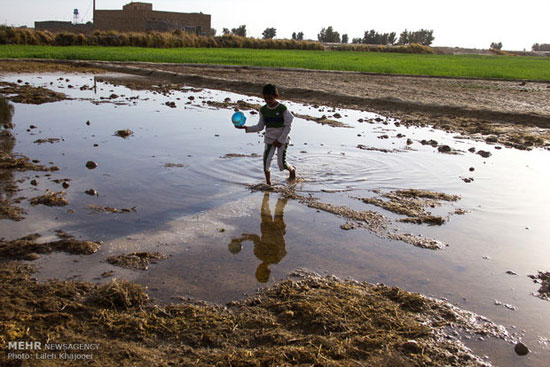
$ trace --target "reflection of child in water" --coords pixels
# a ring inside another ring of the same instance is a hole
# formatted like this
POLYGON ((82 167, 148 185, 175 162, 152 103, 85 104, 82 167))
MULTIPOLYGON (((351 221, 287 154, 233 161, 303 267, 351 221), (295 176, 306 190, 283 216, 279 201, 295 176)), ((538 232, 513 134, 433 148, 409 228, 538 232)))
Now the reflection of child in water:
POLYGON ((269 203, 269 193, 266 192, 262 201, 261 214, 261 237, 255 234, 244 233, 241 238, 233 239, 228 247, 230 252, 234 254, 239 253, 242 248, 242 242, 251 240, 254 244, 254 255, 263 262, 258 265, 256 272, 256 278, 258 282, 265 283, 269 280, 270 272, 269 265, 279 263, 286 255, 286 246, 284 237, 286 232, 286 227, 283 216, 284 214, 284 208, 287 202, 287 198, 279 198, 275 207, 275 213, 272 219, 269 203))

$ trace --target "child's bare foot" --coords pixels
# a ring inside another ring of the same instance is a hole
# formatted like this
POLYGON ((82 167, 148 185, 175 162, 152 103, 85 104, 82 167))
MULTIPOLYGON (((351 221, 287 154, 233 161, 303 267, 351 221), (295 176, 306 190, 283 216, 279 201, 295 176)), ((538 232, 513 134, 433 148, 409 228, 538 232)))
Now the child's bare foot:
POLYGON ((270 172, 269 171, 265 171, 267 172, 263 172, 265 173, 266 183, 267 185, 271 186, 270 172))
POLYGON ((289 170, 290 174, 289 175, 289 181, 291 181, 291 182, 296 180, 296 169, 294 168, 291 170, 289 170))

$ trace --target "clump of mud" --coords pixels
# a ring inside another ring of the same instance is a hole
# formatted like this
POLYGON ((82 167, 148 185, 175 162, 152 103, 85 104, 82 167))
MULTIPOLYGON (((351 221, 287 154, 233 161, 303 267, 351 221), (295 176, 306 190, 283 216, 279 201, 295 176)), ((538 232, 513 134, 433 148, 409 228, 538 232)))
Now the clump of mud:
POLYGON ((35 260, 39 258, 39 254, 49 254, 53 252, 64 252, 75 255, 90 255, 96 252, 101 246, 99 242, 84 241, 78 240, 62 231, 55 232, 60 240, 44 243, 38 241, 41 236, 38 234, 34 234, 10 241, 0 240, 0 258, 7 259, 16 259, 35 260))
POLYGON ((160 253, 156 252, 155 253, 141 252, 137 253, 136 252, 128 254, 115 256, 111 256, 107 258, 107 262, 114 265, 134 270, 148 270, 149 263, 156 264, 160 260, 166 259, 166 256, 160 253))
POLYGON ((59 170, 59 167, 55 166, 47 167, 33 163, 28 157, 22 156, 16 156, 16 155, 4 152, 0 152, 0 169, 10 170, 25 171, 29 170, 51 172, 59 170))
POLYGON ((137 212, 136 207, 128 208, 120 208, 106 207, 89 204, 88 206, 93 212, 98 213, 102 213, 100 212, 107 213, 113 213, 117 214, 124 213, 128 213, 137 212))
POLYGON ((530 278, 536 283, 540 284, 540 287, 536 296, 544 300, 550 301, 550 272, 540 272, 536 275, 529 275, 530 278))
POLYGON ((219 158, 225 159, 234 158, 256 158, 260 157, 260 155, 256 153, 249 154, 233 153, 229 153, 219 158))
POLYGON ((65 206, 69 204, 68 200, 64 197, 65 193, 64 191, 58 192, 47 190, 43 195, 33 198, 29 200, 32 206, 38 205, 55 206, 65 206))
POLYGON ((132 130, 128 129, 125 129, 121 130, 117 130, 114 135, 117 136, 124 138, 126 138, 134 134, 134 133, 132 130))
POLYGON ((69 99, 65 94, 57 92, 41 87, 34 87, 25 84, 21 85, 19 84, 0 81, 0 93, 1 93, 9 97, 6 97, 13 102, 27 104, 40 104, 59 101, 69 99))
MULTIPOLYGON (((19 339, 47 340, 51 343, 78 340, 100 344, 101 350, 94 354, 94 362, 103 366, 126 366, 135 365, 162 366, 167 364, 209 366, 219 363, 236 366, 283 365, 342 365, 403 366, 428 365, 443 366, 490 366, 455 338, 446 334, 447 328, 459 328, 468 332, 507 339, 506 330, 477 316, 460 310, 448 304, 395 288, 304 274, 300 279, 282 281, 252 297, 240 302, 232 302, 225 307, 190 301, 162 306, 150 302, 141 286, 126 282, 114 282, 101 286, 88 283, 52 281, 41 283, 31 279, 32 267, 14 263, 2 263, 0 267, 0 343, 19 339)), ((7 353, 1 353, 0 364, 7 363, 7 353)))
POLYGON ((322 125, 327 125, 333 127, 347 127, 349 128, 350 126, 346 124, 336 120, 330 119, 325 115, 321 117, 315 117, 308 115, 295 113, 294 116, 300 118, 310 121, 313 121, 318 123, 322 125))
POLYGON ((407 216, 408 217, 400 220, 402 222, 420 224, 426 223, 432 225, 441 225, 445 223, 446 219, 440 216, 435 216, 425 210, 428 207, 434 208, 441 205, 441 201, 453 202, 460 200, 459 196, 442 193, 413 189, 406 190, 398 190, 383 194, 382 197, 389 200, 385 200, 378 198, 357 198, 365 203, 377 206, 394 213, 407 216))
POLYGON ((116 279, 111 282, 93 290, 89 296, 88 300, 92 303, 105 308, 117 310, 128 310, 136 307, 140 307, 147 303, 149 299, 141 286, 124 280, 118 282, 116 279))

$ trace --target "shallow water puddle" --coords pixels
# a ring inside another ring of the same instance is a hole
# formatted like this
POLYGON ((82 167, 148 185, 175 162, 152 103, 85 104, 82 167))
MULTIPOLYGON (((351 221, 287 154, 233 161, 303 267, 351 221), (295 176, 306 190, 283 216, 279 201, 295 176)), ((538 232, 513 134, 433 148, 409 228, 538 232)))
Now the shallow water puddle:
MULTIPOLYGON (((336 128, 303 118, 295 118, 288 160, 297 166, 299 179, 294 188, 297 195, 317 198, 319 202, 361 211, 371 210, 386 216, 389 226, 384 236, 365 229, 341 230, 346 219, 298 200, 284 199, 282 193, 251 192, 247 186, 262 183, 261 157, 263 137, 234 129, 230 121, 232 104, 240 100, 261 105, 261 99, 212 90, 180 89, 133 90, 84 75, 20 75, 4 76, 3 80, 15 83, 19 80, 67 94, 71 99, 42 105, 15 104, 14 120, 17 142, 13 151, 61 168, 56 173, 24 172, 13 175, 22 191, 17 194, 29 199, 49 191, 65 191, 69 205, 62 207, 31 206, 26 199, 20 205, 28 212, 22 222, 0 221, 1 236, 11 240, 35 232, 50 236, 57 228, 86 239, 105 241, 99 253, 80 257, 57 253, 36 260, 41 272, 37 276, 105 281, 101 274, 133 280, 149 287, 152 296, 167 302, 179 297, 194 297, 216 302, 226 302, 270 284, 298 268, 403 287, 408 290, 444 298, 468 310, 482 314, 520 334, 534 352, 521 361, 536 365, 548 352, 538 338, 550 338, 550 304, 531 295, 538 287, 527 275, 549 270, 550 200, 548 190, 550 151, 516 151, 426 128, 406 127, 393 120, 365 112, 286 103, 295 114, 340 121, 350 128, 336 128), (365 203, 360 198, 381 198, 395 190, 419 189, 461 196, 459 200, 424 209, 447 220, 441 227, 398 222, 405 217, 365 203), (169 257, 150 266, 147 272, 116 267, 106 262, 106 257, 142 251, 159 252, 169 257), (437 239, 448 246, 436 251, 419 248, 405 242, 387 239, 388 234, 399 232, 437 239), (447 144, 456 154, 440 153, 437 148, 447 144), (470 152, 471 148, 492 153, 489 158, 470 152), (132 130, 126 138, 115 135, 118 130, 132 130), (89 160, 97 163, 95 170, 85 167, 89 160), (427 144, 432 139, 439 147, 427 144), (228 108, 218 107, 225 101, 228 108)), ((513 348, 483 345, 472 344, 475 349, 488 354, 495 364, 514 365, 513 348)), ((275 187, 286 187, 286 173, 279 173, 273 165, 275 187)), ((247 110, 247 124, 255 124, 258 117, 247 110)))

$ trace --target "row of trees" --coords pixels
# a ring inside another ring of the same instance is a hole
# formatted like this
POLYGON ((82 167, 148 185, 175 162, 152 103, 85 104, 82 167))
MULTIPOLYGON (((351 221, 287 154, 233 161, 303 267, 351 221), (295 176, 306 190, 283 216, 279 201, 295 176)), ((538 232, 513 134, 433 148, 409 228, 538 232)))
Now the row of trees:
MULTIPOLYGON (((354 38, 351 43, 358 44, 391 45, 407 45, 415 43, 426 46, 430 46, 434 39, 433 30, 421 30, 412 32, 405 29, 400 35, 398 40, 395 32, 387 33, 379 33, 374 30, 365 31, 363 38, 354 38)), ((332 25, 321 30, 317 37, 320 42, 333 43, 349 43, 349 36, 346 34, 340 35, 340 33, 334 30, 332 25)), ((245 24, 233 29, 223 28, 223 34, 227 35, 231 34, 239 36, 246 37, 247 32, 245 24)), ((264 30, 262 34, 262 39, 272 39, 276 37, 277 32, 276 28, 270 27, 264 30)), ((292 39, 300 41, 304 40, 304 32, 292 32, 292 39)), ((215 35, 215 29, 212 34, 215 35)))
MULTIPOLYGON (((407 45, 415 43, 426 46, 430 46, 434 39, 433 30, 428 30, 422 29, 418 31, 408 31, 405 29, 400 35, 398 40, 395 32, 387 33, 379 33, 374 30, 365 31, 363 38, 354 38, 351 43, 358 44, 391 45, 407 45)), ((333 30, 332 26, 322 29, 318 36, 318 40, 321 42, 327 42, 348 43, 348 37, 345 33, 340 40, 340 34, 333 30)))
POLYGON ((532 47, 532 51, 550 51, 550 44, 541 44, 535 43, 532 47))

